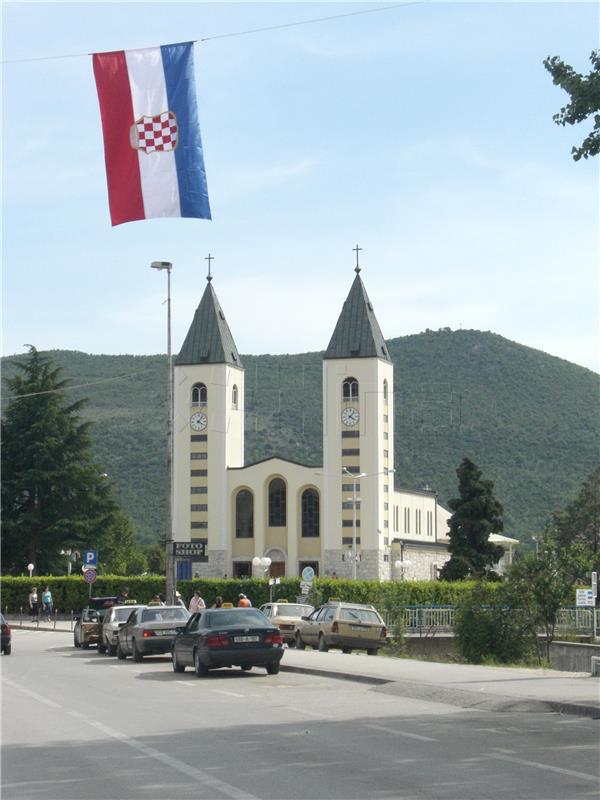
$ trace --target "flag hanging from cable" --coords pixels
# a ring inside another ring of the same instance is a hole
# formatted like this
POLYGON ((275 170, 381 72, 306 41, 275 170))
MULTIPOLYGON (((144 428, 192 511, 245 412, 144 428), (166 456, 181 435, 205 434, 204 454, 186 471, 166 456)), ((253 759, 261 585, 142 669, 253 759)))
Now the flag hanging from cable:
POLYGON ((144 49, 93 54, 93 66, 101 113, 111 221, 113 226, 132 221, 160 217, 180 217, 211 218, 198 115, 193 64, 193 42, 144 49))

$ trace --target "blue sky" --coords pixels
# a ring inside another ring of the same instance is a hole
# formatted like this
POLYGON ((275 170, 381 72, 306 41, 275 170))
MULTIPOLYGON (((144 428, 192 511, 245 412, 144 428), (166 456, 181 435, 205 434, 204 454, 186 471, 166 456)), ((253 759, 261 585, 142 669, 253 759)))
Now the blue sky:
POLYGON ((546 55, 558 55, 585 73, 598 39, 598 7, 591 3, 420 3, 313 24, 213 40, 195 45, 197 91, 213 222, 167 218, 110 227, 99 113, 91 64, 87 52, 152 46, 376 8, 384 3, 5 3, 3 7, 3 60, 75 55, 70 58, 4 64, 3 201, 3 353, 23 352, 24 344, 97 353, 157 353, 166 351, 165 277, 148 268, 151 260, 172 260, 173 349, 180 347, 204 288, 208 253, 213 254, 214 285, 241 353, 295 353, 325 349, 354 276, 354 244, 361 245, 362 276, 386 338, 446 327, 484 329, 598 370, 598 159, 573 163, 570 153, 592 126, 559 128, 551 118, 568 99, 541 65, 546 55))

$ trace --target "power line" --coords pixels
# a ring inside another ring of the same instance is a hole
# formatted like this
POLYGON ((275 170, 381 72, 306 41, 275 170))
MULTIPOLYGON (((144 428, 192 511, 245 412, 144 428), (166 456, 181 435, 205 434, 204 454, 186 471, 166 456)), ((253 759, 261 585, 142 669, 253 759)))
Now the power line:
POLYGON ((2 397, 1 402, 9 402, 20 399, 70 391, 100 384, 105 383, 113 382, 134 377, 146 373, 155 372, 155 369, 147 369, 132 373, 99 380, 87 383, 76 385, 71 385, 56 389, 18 395, 10 395, 7 397, 2 397))
MULTIPOLYGON (((218 34, 188 41, 203 43, 226 38, 230 38, 306 25, 313 24, 366 14, 374 13, 423 4, 429 0, 413 0, 407 2, 366 9, 358 11, 298 21, 222 34, 218 34)), ((0 61, 1 64, 12 64, 63 59, 87 57, 93 54, 87 52, 79 53, 6 60, 0 61)))

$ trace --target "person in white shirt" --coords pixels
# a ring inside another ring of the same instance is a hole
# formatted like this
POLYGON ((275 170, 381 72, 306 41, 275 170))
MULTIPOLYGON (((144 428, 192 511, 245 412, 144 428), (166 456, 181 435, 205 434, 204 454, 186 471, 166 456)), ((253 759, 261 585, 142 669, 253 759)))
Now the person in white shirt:
POLYGON ((195 590, 189 604, 188 611, 193 614, 206 607, 205 603, 198 590, 195 590))

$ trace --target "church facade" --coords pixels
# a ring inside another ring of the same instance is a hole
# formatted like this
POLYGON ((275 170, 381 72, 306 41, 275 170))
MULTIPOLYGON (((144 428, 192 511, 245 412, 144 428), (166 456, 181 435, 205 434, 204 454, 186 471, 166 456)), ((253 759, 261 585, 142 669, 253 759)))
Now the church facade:
POLYGON ((174 366, 173 540, 203 543, 204 555, 178 563, 178 577, 270 576, 299 576, 307 565, 319 575, 378 580, 433 579, 448 558, 448 511, 437 502, 435 491, 396 489, 394 483, 394 367, 357 266, 355 278, 323 358, 323 465, 306 465, 276 456, 246 465, 244 455, 244 367, 210 278, 174 366))

